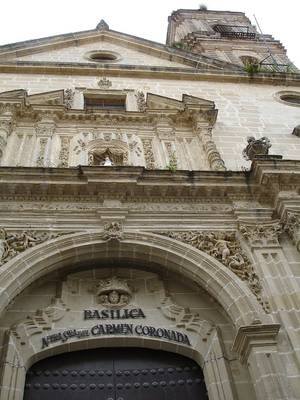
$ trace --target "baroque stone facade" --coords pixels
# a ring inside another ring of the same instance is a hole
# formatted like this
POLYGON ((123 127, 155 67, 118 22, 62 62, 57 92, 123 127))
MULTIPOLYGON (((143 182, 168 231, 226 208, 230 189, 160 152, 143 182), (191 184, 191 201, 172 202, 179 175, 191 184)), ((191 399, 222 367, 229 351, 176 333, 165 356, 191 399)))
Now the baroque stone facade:
MULTIPOLYGON (((30 41, 0 47, 0 270, 1 274, 0 297, 0 400, 23 400, 28 390, 36 390, 28 384, 31 368, 37 362, 62 353, 106 347, 148 348, 183 355, 194 360, 202 371, 209 400, 248 400, 300 399, 300 309, 300 141, 294 130, 299 124, 299 75, 296 67, 291 65, 281 44, 270 36, 260 35, 243 13, 202 10, 177 10, 169 18, 167 46, 113 31, 103 19, 94 30, 30 41), (274 65, 259 63, 267 57, 265 42, 273 54, 274 65), (259 68, 248 70, 251 63, 259 68)), ((54 388, 46 382, 45 393, 61 393, 57 381, 54 388)), ((188 379, 173 382, 183 388, 191 383, 188 379)), ((81 391, 86 394, 87 387, 83 381, 81 391)))

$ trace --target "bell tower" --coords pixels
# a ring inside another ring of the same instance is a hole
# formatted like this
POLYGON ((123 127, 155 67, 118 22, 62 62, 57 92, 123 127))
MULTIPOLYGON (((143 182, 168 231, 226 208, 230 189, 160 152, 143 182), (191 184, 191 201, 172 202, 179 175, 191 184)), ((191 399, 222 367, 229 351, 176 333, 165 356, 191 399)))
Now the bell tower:
POLYGON ((257 65, 260 70, 271 72, 297 72, 297 68, 293 65, 286 55, 286 51, 282 44, 270 35, 261 34, 243 12, 220 11, 208 10, 204 7, 200 7, 200 9, 190 10, 180 9, 172 13, 168 20, 167 45, 187 51, 232 63, 240 66, 257 65))

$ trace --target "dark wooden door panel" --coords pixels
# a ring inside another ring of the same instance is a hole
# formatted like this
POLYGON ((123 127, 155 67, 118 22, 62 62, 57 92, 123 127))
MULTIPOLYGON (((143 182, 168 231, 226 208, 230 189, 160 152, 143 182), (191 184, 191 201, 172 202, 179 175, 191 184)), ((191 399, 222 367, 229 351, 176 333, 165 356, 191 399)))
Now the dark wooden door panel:
POLYGON ((108 349, 99 349, 68 353, 45 359, 33 365, 28 372, 26 379, 24 400, 94 400, 98 399, 111 400, 207 400, 207 395, 202 372, 195 362, 187 358, 171 353, 160 351, 128 348, 110 348, 108 349))

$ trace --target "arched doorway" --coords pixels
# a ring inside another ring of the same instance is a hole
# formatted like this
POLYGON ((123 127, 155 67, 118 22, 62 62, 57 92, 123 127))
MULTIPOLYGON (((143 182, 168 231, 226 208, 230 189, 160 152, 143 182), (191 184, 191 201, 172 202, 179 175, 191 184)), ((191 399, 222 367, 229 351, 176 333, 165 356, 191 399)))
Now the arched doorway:
POLYGON ((104 400, 170 400, 192 399, 203 400, 208 399, 206 388, 201 368, 192 360, 181 355, 158 350, 153 350, 137 348, 99 348, 88 350, 66 353, 45 359, 34 364, 29 370, 26 377, 24 400, 52 399, 59 400, 80 400, 85 399, 92 400, 100 398, 104 400))

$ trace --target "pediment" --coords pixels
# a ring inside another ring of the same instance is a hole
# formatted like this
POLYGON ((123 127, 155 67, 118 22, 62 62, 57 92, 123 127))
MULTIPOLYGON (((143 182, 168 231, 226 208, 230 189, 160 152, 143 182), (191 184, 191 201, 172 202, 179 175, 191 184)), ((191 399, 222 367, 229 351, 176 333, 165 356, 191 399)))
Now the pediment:
POLYGON ((27 104, 30 105, 63 105, 64 103, 64 90, 57 90, 55 91, 45 92, 32 95, 29 95, 26 100, 27 104))
POLYGON ((94 30, 62 35, 41 39, 34 40, 8 45, 0 46, 0 63, 4 64, 15 63, 20 63, 20 65, 58 65, 62 67, 69 65, 84 66, 103 67, 103 63, 96 62, 89 57, 90 52, 101 51, 113 52, 118 55, 117 61, 107 62, 106 65, 112 65, 121 67, 125 65, 140 66, 145 68, 154 67, 166 68, 209 69, 217 70, 228 69, 236 69, 237 67, 232 64, 187 52, 143 39, 107 29, 107 26, 99 24, 99 28, 94 30))
POLYGON ((148 93, 146 103, 149 110, 161 109, 168 110, 174 110, 197 109, 206 109, 215 110, 215 102, 185 94, 182 95, 182 100, 178 100, 150 93, 148 93))

